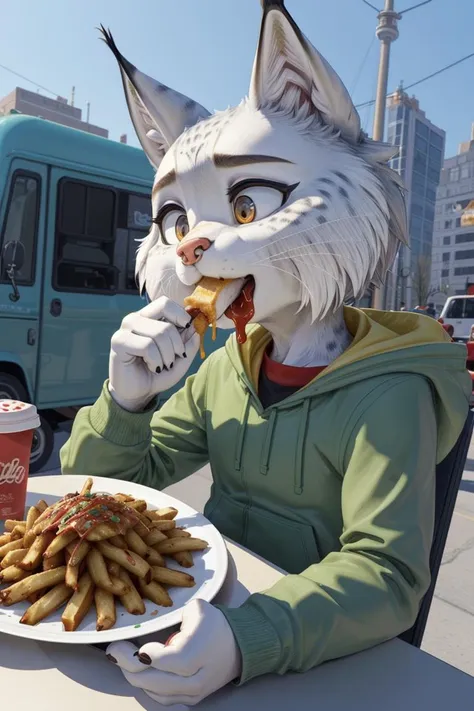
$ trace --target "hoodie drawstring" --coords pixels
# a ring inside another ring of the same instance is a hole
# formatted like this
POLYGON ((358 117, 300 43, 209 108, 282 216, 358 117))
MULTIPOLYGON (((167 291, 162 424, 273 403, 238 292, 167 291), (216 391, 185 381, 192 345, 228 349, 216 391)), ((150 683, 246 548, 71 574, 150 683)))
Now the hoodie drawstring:
POLYGON ((304 402, 301 415, 300 423, 298 431, 296 447, 295 467, 294 480, 294 491, 296 495, 301 495, 303 491, 303 465, 305 442, 311 401, 309 397, 304 402))
POLYGON ((251 396, 249 391, 247 389, 239 425, 239 428, 235 451, 235 471, 241 471, 242 457, 244 441, 251 401, 251 396))
POLYGON ((277 410, 272 408, 268 423, 266 435, 262 452, 260 470, 261 474, 266 476, 268 472, 271 449, 277 414, 277 410))

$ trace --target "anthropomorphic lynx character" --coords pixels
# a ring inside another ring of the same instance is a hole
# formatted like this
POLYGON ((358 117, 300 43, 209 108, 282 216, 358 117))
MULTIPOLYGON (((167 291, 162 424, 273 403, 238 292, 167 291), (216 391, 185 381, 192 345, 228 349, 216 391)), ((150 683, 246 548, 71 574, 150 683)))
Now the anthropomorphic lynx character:
POLYGON ((100 475, 138 482, 159 489, 181 480, 210 461, 215 486, 204 513, 224 534, 289 572, 279 583, 233 610, 196 601, 185 608, 181 630, 168 646, 151 642, 138 651, 130 642, 110 646, 109 653, 130 681, 162 703, 195 703, 233 679, 243 684, 259 674, 301 671, 393 638, 412 626, 430 579, 429 559, 434 513, 435 465, 453 448, 467 415, 470 386, 463 347, 452 343, 437 321, 412 313, 362 311, 343 304, 362 295, 371 284, 380 284, 406 234, 404 196, 399 177, 385 165, 394 148, 369 140, 361 131, 359 117, 340 79, 301 33, 280 0, 265 0, 261 33, 248 97, 237 107, 212 116, 194 102, 142 74, 120 54, 108 32, 103 35, 119 63, 131 116, 143 147, 157 171, 152 195, 154 226, 137 253, 137 278, 152 303, 126 318, 112 340, 109 378, 96 404, 81 411, 61 456, 64 473, 100 475), (225 348, 212 353, 185 385, 156 412, 156 396, 178 383, 199 351, 201 335, 208 325, 235 330, 225 348))

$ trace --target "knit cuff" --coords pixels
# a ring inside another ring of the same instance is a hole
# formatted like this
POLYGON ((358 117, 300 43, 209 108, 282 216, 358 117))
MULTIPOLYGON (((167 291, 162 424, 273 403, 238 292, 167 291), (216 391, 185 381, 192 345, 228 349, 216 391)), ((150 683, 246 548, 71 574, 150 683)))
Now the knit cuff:
POLYGON ((150 426, 157 404, 156 398, 151 402, 144 411, 136 413, 129 412, 120 407, 113 399, 109 391, 108 380, 104 383, 101 395, 89 411, 89 417, 90 423, 94 430, 102 437, 113 444, 125 446, 137 446, 147 441, 150 437, 150 426))
POLYGON ((218 609, 224 614, 232 630, 242 656, 242 673, 240 679, 236 681, 236 685, 242 685, 254 678, 265 674, 278 672, 281 655, 281 646, 279 638, 273 626, 266 617, 250 600, 238 608, 229 608, 217 605, 218 609))

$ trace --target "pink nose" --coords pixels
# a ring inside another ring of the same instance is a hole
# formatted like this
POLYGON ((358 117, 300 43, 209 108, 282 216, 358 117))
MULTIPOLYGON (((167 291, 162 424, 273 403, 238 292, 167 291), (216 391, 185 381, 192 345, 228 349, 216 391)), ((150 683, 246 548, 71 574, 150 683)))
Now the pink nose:
POLYGON ((211 242, 206 238, 196 237, 194 238, 186 239, 176 248, 177 256, 182 259, 183 264, 192 265, 198 262, 202 258, 202 254, 211 246, 211 242))

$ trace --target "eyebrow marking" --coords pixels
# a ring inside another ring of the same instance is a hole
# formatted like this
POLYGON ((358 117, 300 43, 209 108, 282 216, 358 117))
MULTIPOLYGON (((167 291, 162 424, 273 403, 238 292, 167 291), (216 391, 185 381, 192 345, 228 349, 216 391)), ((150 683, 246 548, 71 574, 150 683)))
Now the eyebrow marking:
POLYGON ((259 163, 280 163, 293 164, 293 162, 282 158, 260 155, 245 155, 237 156, 221 154, 216 154, 214 157, 214 166, 221 168, 230 168, 259 163))
POLYGON ((163 176, 154 186, 152 192, 152 197, 154 197, 157 192, 175 182, 176 178, 176 174, 175 170, 171 170, 171 171, 163 176))

